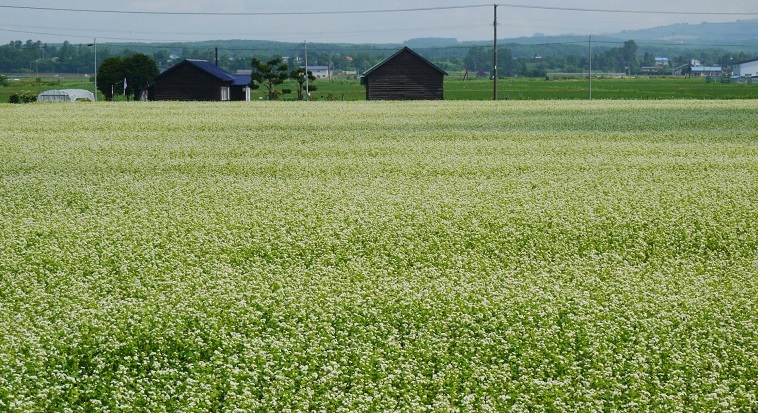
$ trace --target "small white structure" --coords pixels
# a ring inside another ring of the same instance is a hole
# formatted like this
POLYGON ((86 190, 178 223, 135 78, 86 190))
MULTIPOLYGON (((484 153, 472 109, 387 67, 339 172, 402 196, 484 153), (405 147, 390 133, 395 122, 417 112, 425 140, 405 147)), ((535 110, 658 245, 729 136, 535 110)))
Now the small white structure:
MULTIPOLYGON (((308 66, 306 70, 312 72, 313 76, 319 79, 332 79, 332 72, 330 66, 308 66)), ((304 68, 304 65, 299 67, 304 68)))
POLYGON ((93 93, 89 91, 81 89, 64 89, 62 90, 48 90, 38 94, 37 101, 42 102, 65 102, 88 101, 96 101, 93 93))

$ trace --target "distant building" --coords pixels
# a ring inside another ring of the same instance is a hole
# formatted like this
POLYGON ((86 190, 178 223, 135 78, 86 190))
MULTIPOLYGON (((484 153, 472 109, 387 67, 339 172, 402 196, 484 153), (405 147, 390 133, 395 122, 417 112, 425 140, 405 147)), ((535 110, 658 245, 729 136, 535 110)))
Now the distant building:
POLYGON ((722 75, 722 70, 721 66, 691 66, 691 76, 699 76, 714 77, 722 75))
POLYGON ((656 57, 654 58, 655 64, 655 66, 669 66, 669 59, 665 57, 656 57))
MULTIPOLYGON (((313 75, 318 79, 332 79, 332 72, 330 66, 308 66, 306 71, 311 71, 313 75)), ((305 66, 301 66, 301 68, 305 68, 305 66)))
POLYGON ((733 66, 733 75, 740 77, 754 77, 758 76, 758 59, 753 59, 753 60, 742 62, 737 64, 733 66))
POLYGON ((672 69, 672 74, 675 76, 683 75, 713 77, 722 76, 722 66, 703 66, 699 60, 692 59, 689 64, 682 65, 672 69))
POLYGON ((447 73, 409 48, 405 47, 366 71, 361 79, 361 84, 366 87, 367 100, 443 100, 443 81, 447 73))
POLYGON ((204 60, 192 60, 188 59, 170 68, 157 76, 148 88, 148 100, 198 101, 250 101, 249 85, 251 81, 250 74, 238 75, 233 75, 204 60))
POLYGON ((663 72, 665 67, 657 65, 655 66, 642 66, 640 69, 641 72, 646 73, 659 74, 663 72))

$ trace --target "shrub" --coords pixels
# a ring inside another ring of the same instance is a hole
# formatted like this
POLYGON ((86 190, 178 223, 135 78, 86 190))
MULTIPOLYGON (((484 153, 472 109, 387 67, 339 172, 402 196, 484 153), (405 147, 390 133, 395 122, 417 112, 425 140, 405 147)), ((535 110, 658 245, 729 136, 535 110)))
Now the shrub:
POLYGON ((14 103, 16 104, 37 102, 37 96, 34 92, 28 91, 24 91, 19 93, 15 93, 9 97, 9 103, 14 103))

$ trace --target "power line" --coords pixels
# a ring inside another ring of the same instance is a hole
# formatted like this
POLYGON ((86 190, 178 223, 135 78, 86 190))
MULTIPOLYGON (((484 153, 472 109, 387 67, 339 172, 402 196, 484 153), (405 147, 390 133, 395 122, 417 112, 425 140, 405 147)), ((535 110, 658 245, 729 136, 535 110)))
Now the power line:
MULTIPOLYGON (((392 9, 354 10, 312 11, 282 12, 175 12, 92 9, 63 8, 22 6, 0 5, 0 8, 45 11, 117 14, 155 15, 218 16, 302 16, 325 15, 366 14, 394 13, 431 11, 454 10, 492 7, 494 4, 474 4, 472 5, 446 6, 415 8, 392 9)), ((749 16, 758 15, 758 12, 721 12, 687 11, 637 10, 568 7, 559 7, 501 3, 496 5, 501 7, 545 10, 614 13, 633 14, 696 15, 731 16, 749 16)))
POLYGON ((171 12, 149 11, 108 10, 102 9, 84 9, 41 7, 0 5, 0 8, 18 9, 44 11, 69 12, 92 13, 121 14, 156 15, 178 15, 201 16, 301 16, 324 15, 367 14, 432 11, 468 9, 474 8, 491 7, 491 4, 481 4, 477 5, 446 6, 417 8, 393 9, 358 10, 328 11, 323 11, 273 12, 171 12))
POLYGON ((643 10, 600 9, 590 8, 562 7, 542 6, 530 5, 508 4, 498 4, 498 6, 512 8, 535 9, 542 10, 565 11, 595 12, 610 13, 637 14, 654 14, 677 15, 708 15, 721 16, 734 15, 739 16, 754 15, 758 15, 758 12, 713 12, 691 11, 665 11, 643 10))

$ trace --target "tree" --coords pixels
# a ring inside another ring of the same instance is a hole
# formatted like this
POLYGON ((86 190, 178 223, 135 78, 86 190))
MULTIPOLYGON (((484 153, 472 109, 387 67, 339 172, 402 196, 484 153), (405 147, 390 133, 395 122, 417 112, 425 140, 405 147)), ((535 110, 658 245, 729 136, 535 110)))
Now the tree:
POLYGON ((160 73, 156 63, 151 57, 141 53, 137 53, 123 60, 123 69, 125 77, 127 81, 127 88, 125 93, 133 95, 136 101, 139 91, 145 89, 152 80, 160 73))
MULTIPOLYGON (((312 73, 312 71, 307 71, 306 75, 306 68, 298 68, 290 73, 290 78, 295 80, 299 84, 298 91, 298 99, 303 100, 304 98, 303 89, 307 78, 311 82, 316 80, 316 77, 312 73)), ((318 88, 309 84, 309 92, 314 91, 318 88)))
POLYGON ((251 76, 252 80, 249 88, 256 90, 262 85, 268 90, 268 100, 275 100, 277 96, 276 86, 281 84, 289 77, 287 64, 283 63, 280 58, 274 58, 265 63, 256 58, 252 58, 252 64, 253 70, 251 76))
POLYGON ((138 92, 146 87, 152 79, 160 73, 154 60, 146 55, 142 54, 136 54, 121 60, 121 57, 110 57, 105 59, 98 68, 97 89, 111 100, 114 98, 113 93, 117 94, 120 93, 131 94, 136 98, 138 92), (127 88, 124 91, 124 79, 126 79, 127 88))
POLYGON ((110 57, 103 61, 98 68, 97 84, 96 87, 109 100, 113 100, 113 93, 119 93, 123 91, 123 80, 125 76, 123 61, 120 57, 110 57))
POLYGON ((490 71, 492 68, 492 60, 493 56, 492 49, 488 49, 480 46, 476 46, 470 48, 467 54, 463 59, 465 67, 468 70, 476 72, 481 71, 490 71))

